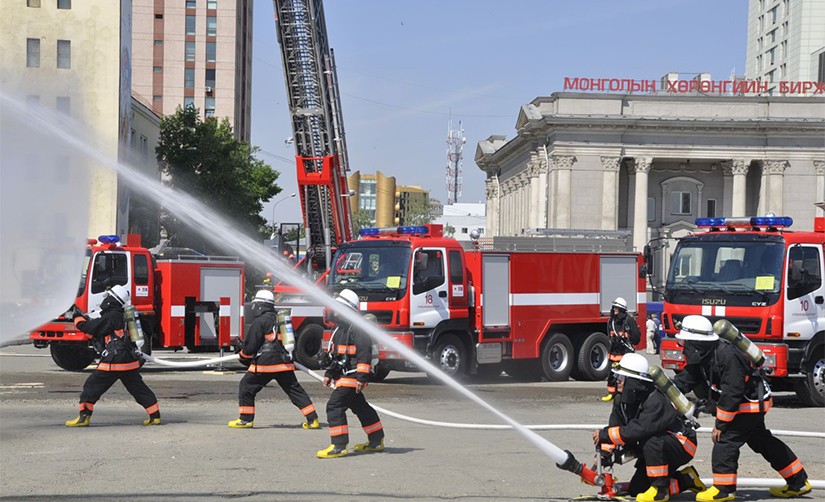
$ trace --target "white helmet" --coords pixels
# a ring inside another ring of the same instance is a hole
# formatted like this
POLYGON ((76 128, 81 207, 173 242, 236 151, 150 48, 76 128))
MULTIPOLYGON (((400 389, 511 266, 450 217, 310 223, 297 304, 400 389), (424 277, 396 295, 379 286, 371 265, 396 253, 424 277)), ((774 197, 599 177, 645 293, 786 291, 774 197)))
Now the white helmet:
POLYGON ((337 295, 335 299, 339 302, 355 310, 359 310, 359 298, 356 293, 349 289, 344 289, 337 295))
POLYGON ((127 287, 123 285, 115 285, 107 290, 107 294, 116 300, 120 305, 124 307, 130 304, 130 293, 127 287))
POLYGON ((275 298, 273 292, 269 290, 265 289, 260 289, 256 294, 252 301, 255 302, 263 302, 271 304, 275 304, 275 298))
POLYGON ((684 318, 681 324, 680 329, 676 336, 676 339, 708 342, 715 341, 719 339, 718 335, 713 331, 713 327, 710 321, 706 318, 700 315, 689 315, 684 318))
POLYGON ((623 356, 620 361, 618 367, 612 370, 616 374, 638 379, 647 382, 652 382, 652 379, 650 375, 650 366, 645 357, 635 353, 628 353, 623 356))
POLYGON ((625 311, 626 313, 627 309, 627 301, 622 297, 618 297, 612 302, 611 307, 617 307, 625 311))

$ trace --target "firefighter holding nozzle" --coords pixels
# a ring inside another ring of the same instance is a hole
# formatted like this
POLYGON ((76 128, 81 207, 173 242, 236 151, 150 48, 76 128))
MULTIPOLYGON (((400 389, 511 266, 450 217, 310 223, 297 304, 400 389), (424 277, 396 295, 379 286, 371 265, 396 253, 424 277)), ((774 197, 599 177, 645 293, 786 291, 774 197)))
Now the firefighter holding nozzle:
POLYGON ((721 319, 712 325, 707 318, 696 314, 684 317, 676 338, 683 342, 683 350, 687 365, 674 379, 674 384, 685 394, 693 391, 698 398, 706 399, 706 409, 716 417, 711 437, 714 444, 712 454, 713 486, 697 494, 696 501, 734 501, 737 482, 738 460, 741 448, 745 443, 754 451, 762 455, 785 480, 786 486, 770 488, 771 495, 783 498, 797 497, 812 490, 802 463, 786 444, 774 436, 765 426, 765 415, 772 405, 771 390, 758 368, 764 361, 764 354, 727 320, 721 319))
MULTIPOLYGON (((632 316, 628 315, 627 302, 624 298, 618 297, 611 303, 611 314, 607 324, 607 330, 610 344, 609 349, 609 359, 614 369, 624 354, 635 352, 634 346, 640 342, 641 336, 637 322, 632 316)), ((607 394, 601 400, 607 402, 613 400, 616 393, 616 374, 611 371, 607 378, 607 394)))
POLYGON ((140 365, 138 348, 125 331, 124 309, 130 306, 130 292, 124 285, 116 285, 107 290, 107 295, 100 306, 100 317, 91 318, 73 307, 71 317, 78 330, 91 336, 95 347, 102 347, 100 363, 85 382, 80 398, 79 413, 77 418, 64 424, 70 427, 85 427, 90 425, 90 420, 95 404, 116 381, 120 380, 137 402, 145 409, 149 416, 144 420, 143 426, 161 425, 158 402, 156 396, 143 380, 139 372, 140 365))
MULTIPOLYGON (((317 452, 317 458, 338 458, 348 454, 347 445, 349 441, 349 435, 346 413, 349 408, 356 414, 369 441, 354 445, 354 451, 366 453, 382 451, 384 447, 384 430, 377 412, 367 401, 362 390, 367 386, 375 359, 378 355, 370 337, 343 318, 332 313, 336 327, 329 342, 328 356, 322 364, 327 367, 323 382, 326 388, 334 382, 335 388, 327 403, 327 415, 331 440, 330 446, 317 452)), ((334 299, 357 312, 359 303, 358 295, 350 289, 344 289, 334 299)))
POLYGON ((295 365, 292 361, 291 354, 294 347, 294 336, 292 332, 291 321, 285 311, 276 312, 274 295, 272 291, 263 288, 255 294, 251 307, 253 319, 248 335, 244 338, 244 344, 239 354, 241 363, 249 368, 239 384, 239 418, 229 422, 228 427, 238 429, 252 428, 254 424, 255 410, 255 397, 273 378, 288 396, 293 405, 299 409, 306 421, 301 425, 305 429, 320 429, 318 417, 314 404, 295 376, 295 365))
POLYGON ((669 500, 670 496, 688 490, 699 492, 705 489, 696 470, 691 466, 678 470, 683 465, 691 461, 696 451, 696 433, 693 427, 676 409, 669 398, 654 385, 649 364, 643 355, 631 353, 624 355, 612 371, 616 376, 617 393, 607 427, 592 432, 592 437, 602 458, 602 465, 611 465, 614 459, 637 457, 636 470, 627 489, 630 495, 635 495, 638 502, 661 502, 669 500))

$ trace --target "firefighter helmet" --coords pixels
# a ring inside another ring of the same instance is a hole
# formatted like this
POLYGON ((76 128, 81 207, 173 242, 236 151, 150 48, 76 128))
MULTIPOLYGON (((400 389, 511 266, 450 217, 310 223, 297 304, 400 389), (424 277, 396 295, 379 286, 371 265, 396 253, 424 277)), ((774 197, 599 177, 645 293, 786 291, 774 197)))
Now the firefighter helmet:
POLYGON ((359 299, 356 293, 349 289, 344 289, 337 295, 335 299, 339 302, 355 310, 359 310, 359 299))
POLYGON ((618 297, 612 302, 611 307, 616 307, 624 311, 625 312, 627 312, 627 301, 622 297, 618 297))
POLYGON ((115 285, 107 290, 107 294, 115 300, 120 306, 124 307, 130 304, 130 293, 127 287, 123 285, 115 285))
POLYGON ((635 378, 644 381, 649 382, 653 381, 650 374, 650 366, 646 358, 640 354, 632 353, 628 353, 623 356, 620 361, 618 366, 613 371, 614 373, 628 377, 635 378))
POLYGON ((711 322, 703 316, 699 315, 689 315, 684 318, 681 324, 680 330, 675 337, 678 339, 705 342, 718 341, 719 337, 714 331, 711 322))
POLYGON ((263 302, 271 304, 275 304, 275 298, 273 292, 269 290, 265 289, 260 289, 256 294, 252 302, 263 302))

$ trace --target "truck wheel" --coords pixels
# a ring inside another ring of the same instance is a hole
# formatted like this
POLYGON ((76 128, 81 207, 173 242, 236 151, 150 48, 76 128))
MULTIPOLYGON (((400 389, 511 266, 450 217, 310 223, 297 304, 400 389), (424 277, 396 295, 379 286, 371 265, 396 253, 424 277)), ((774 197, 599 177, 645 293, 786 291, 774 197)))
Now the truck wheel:
POLYGON ((320 369, 320 365, 317 356, 322 351, 323 337, 323 328, 317 324, 309 324, 301 329, 297 337, 295 349, 295 356, 297 361, 309 369, 316 370, 320 369))
POLYGON ((82 343, 67 342, 67 343, 54 342, 50 344, 50 350, 52 358, 57 365, 65 370, 78 372, 83 370, 95 360, 97 355, 94 350, 82 343))
POLYGON ((463 343, 454 335, 446 335, 440 339, 433 354, 433 360, 438 368, 444 373, 451 377, 459 378, 463 376, 467 373, 467 352, 463 343))
POLYGON ((796 386, 796 394, 806 406, 825 407, 825 358, 822 357, 822 347, 819 347, 813 354, 820 353, 820 358, 816 360, 816 355, 813 355, 813 359, 808 362, 805 369, 805 377, 797 381, 796 386))
POLYGON ((564 381, 568 380, 573 367, 573 355, 574 353, 572 344, 567 336, 561 333, 554 333, 544 344, 542 348, 541 363, 544 376, 550 381, 564 381))
POLYGON ((577 367, 578 373, 582 380, 596 381, 605 380, 610 370, 609 357, 609 339, 604 333, 598 332, 594 332, 587 337, 583 343, 578 353, 577 362, 577 367))
POLYGON ((381 382, 387 377, 391 370, 388 369, 379 363, 374 369, 374 371, 370 379, 371 382, 381 382))

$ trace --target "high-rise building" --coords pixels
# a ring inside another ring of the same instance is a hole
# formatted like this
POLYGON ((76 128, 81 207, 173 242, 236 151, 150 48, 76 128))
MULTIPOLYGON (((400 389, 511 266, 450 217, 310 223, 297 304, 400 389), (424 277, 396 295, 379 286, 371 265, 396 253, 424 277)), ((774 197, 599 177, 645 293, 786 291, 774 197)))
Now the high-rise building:
POLYGON ((177 107, 193 105, 200 110, 202 117, 227 117, 238 139, 248 142, 250 138, 252 31, 253 2, 249 0, 184 0, 173 2, 161 0, 133 0, 133 90, 148 100, 156 112, 165 115, 174 113, 177 107))
POLYGON ((779 91, 779 81, 792 82, 825 82, 825 0, 750 0, 748 12, 747 54, 745 73, 745 78, 769 83, 768 92, 773 95, 779 91))
POLYGON ((429 209, 429 192, 417 186, 397 185, 395 177, 389 177, 378 171, 374 174, 363 174, 357 171, 348 176, 348 187, 354 193, 351 197, 351 205, 353 212, 360 213, 364 219, 359 223, 379 227, 386 227, 421 223, 417 220, 429 209))

